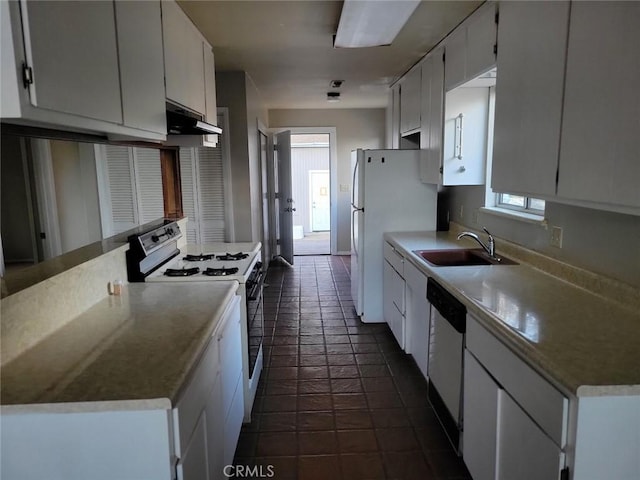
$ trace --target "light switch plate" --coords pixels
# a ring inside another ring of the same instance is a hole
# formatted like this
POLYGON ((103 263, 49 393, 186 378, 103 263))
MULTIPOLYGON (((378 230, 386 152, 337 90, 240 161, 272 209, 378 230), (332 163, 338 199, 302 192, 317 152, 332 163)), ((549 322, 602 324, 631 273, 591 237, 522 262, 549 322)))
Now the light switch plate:
POLYGON ((562 241, 563 235, 562 228, 557 226, 553 226, 551 229, 550 244, 551 246, 559 248, 562 248, 562 241))
POLYGON ((350 190, 350 185, 348 184, 341 184, 340 187, 340 191, 343 192, 349 192, 350 190))

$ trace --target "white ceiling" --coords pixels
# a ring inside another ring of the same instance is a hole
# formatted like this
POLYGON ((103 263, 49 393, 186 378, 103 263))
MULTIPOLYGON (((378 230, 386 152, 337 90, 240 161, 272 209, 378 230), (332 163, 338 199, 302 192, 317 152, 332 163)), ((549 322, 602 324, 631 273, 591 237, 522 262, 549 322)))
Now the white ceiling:
POLYGON ((482 1, 427 1, 423 0, 391 46, 355 49, 333 49, 333 36, 336 32, 343 1, 296 0, 284 1, 259 0, 255 1, 236 0, 232 1, 193 1, 179 0, 180 5, 212 45, 214 52, 217 71, 246 71, 254 81, 268 109, 291 108, 365 108, 386 106, 388 86, 405 72, 448 33, 482 3, 482 1), (341 91, 341 102, 327 103, 326 94, 329 90, 341 91), (329 84, 334 78, 346 81, 340 89, 331 89, 329 84))

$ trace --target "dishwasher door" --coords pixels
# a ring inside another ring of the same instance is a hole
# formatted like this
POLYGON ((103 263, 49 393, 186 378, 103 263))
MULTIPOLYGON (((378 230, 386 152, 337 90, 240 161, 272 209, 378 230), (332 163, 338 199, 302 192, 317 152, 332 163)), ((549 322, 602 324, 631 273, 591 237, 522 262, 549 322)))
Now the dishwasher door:
POLYGON ((446 433, 457 452, 461 453, 461 442, 463 379, 464 336, 466 329, 466 307, 443 287, 430 277, 427 282, 427 299, 430 304, 430 338, 428 371, 429 375, 429 384, 428 397, 431 404, 446 433))
POLYGON ((432 304, 430 308, 431 312, 429 375, 430 382, 436 387, 437 391, 450 414, 457 424, 460 418, 463 366, 463 334, 457 331, 432 304))

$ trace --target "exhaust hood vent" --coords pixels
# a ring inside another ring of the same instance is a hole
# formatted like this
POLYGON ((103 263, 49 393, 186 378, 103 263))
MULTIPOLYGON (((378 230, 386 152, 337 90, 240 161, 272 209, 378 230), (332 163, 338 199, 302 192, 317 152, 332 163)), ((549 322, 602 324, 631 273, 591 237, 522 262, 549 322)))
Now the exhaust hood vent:
POLYGON ((218 134, 222 133, 222 129, 215 125, 205 122, 200 115, 194 113, 182 108, 167 103, 167 110, 166 114, 167 124, 167 135, 201 135, 218 134))

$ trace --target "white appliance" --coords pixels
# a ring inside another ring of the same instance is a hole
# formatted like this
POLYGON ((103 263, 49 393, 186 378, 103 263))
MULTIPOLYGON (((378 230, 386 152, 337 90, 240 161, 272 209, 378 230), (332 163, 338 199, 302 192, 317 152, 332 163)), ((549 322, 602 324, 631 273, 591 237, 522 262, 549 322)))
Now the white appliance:
POLYGON ((432 231, 436 229, 437 186, 421 183, 419 169, 421 150, 365 150, 359 149, 352 152, 352 170, 353 174, 352 195, 351 291, 356 311, 364 323, 384 322, 383 309, 383 233, 389 231, 432 231))
POLYGON ((176 241, 182 236, 179 226, 174 222, 167 221, 161 226, 138 235, 132 235, 129 239, 130 249, 127 253, 127 264, 129 281, 153 283, 158 282, 192 282, 235 281, 239 283, 238 294, 241 298, 241 331, 242 337, 244 422, 250 422, 252 409, 263 364, 262 344, 264 335, 262 293, 264 273, 260 259, 261 242, 189 244, 178 250, 176 241))

